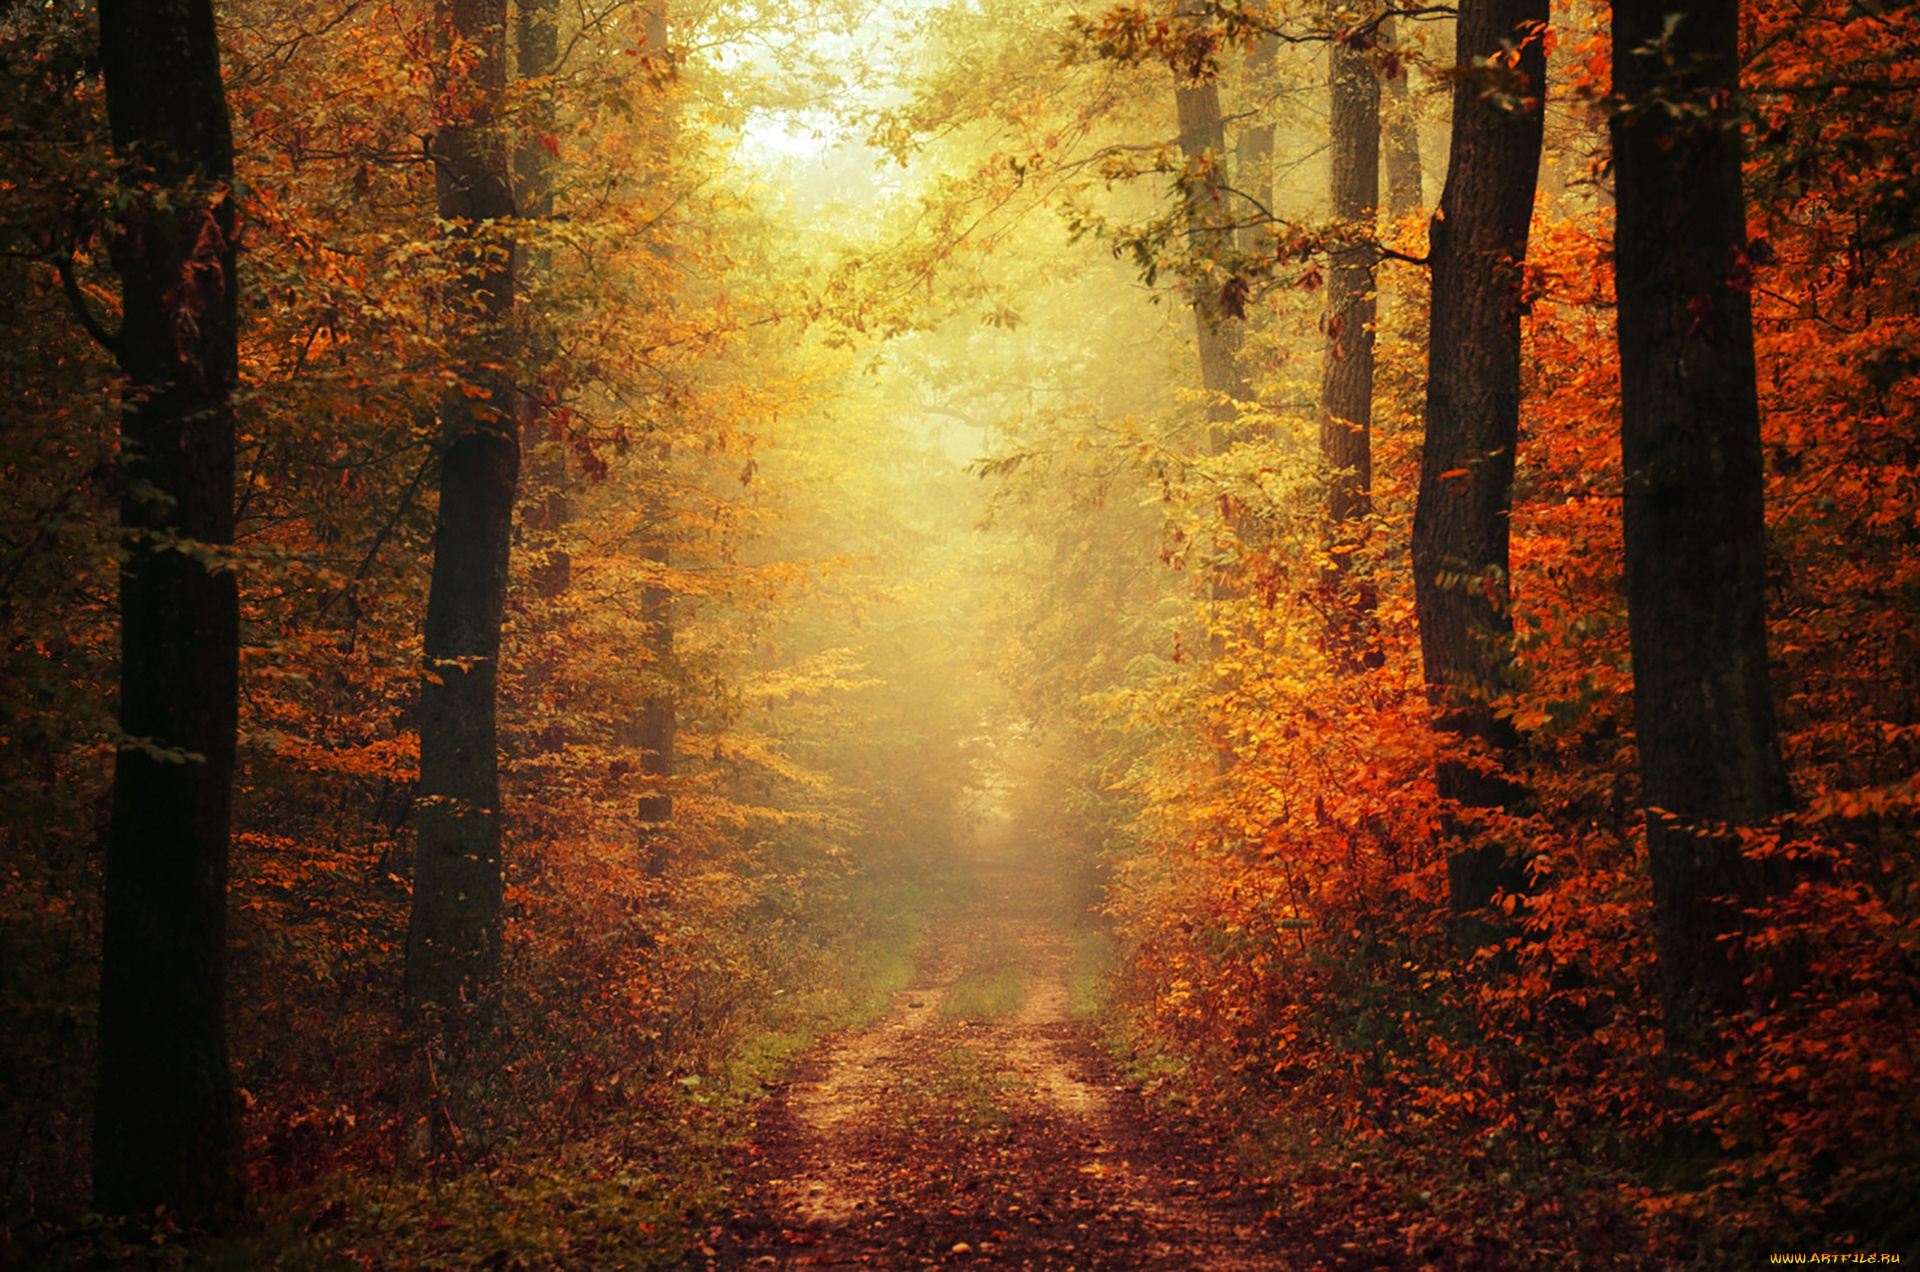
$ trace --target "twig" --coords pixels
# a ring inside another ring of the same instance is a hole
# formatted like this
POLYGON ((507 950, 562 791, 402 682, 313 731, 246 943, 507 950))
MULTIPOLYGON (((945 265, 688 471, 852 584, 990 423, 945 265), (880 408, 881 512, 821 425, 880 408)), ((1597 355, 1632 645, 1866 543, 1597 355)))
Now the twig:
POLYGON ((425 1054, 428 1073, 435 1100, 453 1136, 456 1154, 465 1160, 465 1149, 464 1138, 449 1109, 439 1082, 433 1058, 432 1046, 429 1042, 425 1048, 425 1054))
POLYGON ((325 616, 335 602, 348 593, 354 585, 364 580, 370 572, 379 552, 411 505, 422 483, 438 457, 435 449, 429 446, 427 456, 409 483, 394 511, 375 537, 347 586, 337 589, 325 598, 315 612, 315 621, 325 616))
POLYGON ((53 261, 61 281, 63 291, 77 320, 93 339, 118 360, 122 354, 122 344, 118 334, 109 332, 96 317, 79 285, 73 269, 73 260, 70 252, 56 257, 53 261))

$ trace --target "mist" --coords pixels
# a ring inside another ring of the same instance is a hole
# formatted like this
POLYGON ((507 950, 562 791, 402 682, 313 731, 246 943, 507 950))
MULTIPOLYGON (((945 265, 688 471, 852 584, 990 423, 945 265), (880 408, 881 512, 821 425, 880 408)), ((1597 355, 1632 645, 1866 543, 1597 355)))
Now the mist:
POLYGON ((1836 3, 1078 6, 1041 0, 561 6, 550 0, 190 0, 0 8, 0 297, 8 322, 0 453, 0 1265, 28 1267, 682 1268, 991 1265, 1030 1268, 1730 1267, 1774 1257, 1918 1258, 1913 1051, 1919 498, 1912 15, 1836 3))

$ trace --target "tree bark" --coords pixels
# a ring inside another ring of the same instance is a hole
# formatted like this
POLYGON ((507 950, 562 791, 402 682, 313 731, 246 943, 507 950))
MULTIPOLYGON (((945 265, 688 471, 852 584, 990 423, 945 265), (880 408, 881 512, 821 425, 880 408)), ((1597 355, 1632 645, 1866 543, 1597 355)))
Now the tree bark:
POLYGON ((548 219, 553 215, 552 171, 555 159, 547 144, 555 125, 551 80, 557 68, 559 56, 558 0, 521 0, 516 7, 515 76, 523 84, 535 85, 528 106, 528 116, 515 148, 514 161, 517 200, 521 214, 528 220, 548 219))
MULTIPOLYGON (((1251 254, 1261 252, 1269 239, 1259 211, 1271 212, 1273 204, 1273 160, 1275 131, 1268 102, 1261 100, 1261 116, 1267 121, 1241 128, 1236 138, 1234 184, 1247 198, 1259 203, 1259 209, 1249 208, 1248 222, 1240 231, 1240 249, 1251 254)), ((1263 100, 1271 90, 1279 44, 1277 36, 1266 35, 1258 38, 1249 48, 1245 64, 1247 95, 1263 100)))
POLYGON ((405 978, 405 994, 412 1008, 444 1012, 488 1001, 498 983, 503 889, 496 714, 497 672, 520 452, 510 384, 499 370, 514 291, 513 250, 494 223, 514 215, 508 158, 494 118, 504 88, 506 0, 452 0, 442 8, 443 28, 474 55, 464 81, 442 83, 442 122, 433 140, 439 217, 450 223, 458 265, 452 311, 463 330, 462 388, 443 399, 438 417, 443 458, 424 644, 425 663, 419 711, 420 777, 415 817, 418 837, 405 978))
MULTIPOLYGON (((553 170, 557 159, 547 145, 554 139, 555 115, 552 80, 560 57, 557 0, 522 0, 516 6, 515 75, 525 95, 513 156, 515 205, 524 222, 549 222, 554 214, 553 170)), ((524 455, 520 483, 520 529, 540 535, 540 560, 529 570, 531 586, 543 600, 562 597, 571 582, 571 556, 553 541, 571 519, 575 476, 563 446, 540 435, 544 404, 538 393, 523 390, 515 395, 524 455)), ((523 312, 532 312, 536 282, 548 272, 551 253, 543 246, 528 247, 519 245, 515 279, 523 312)), ((556 351, 550 330, 530 321, 523 326, 526 361, 533 369, 551 366, 556 351)))
MULTIPOLYGON (((647 786, 636 807, 636 845, 643 868, 655 879, 663 877, 669 867, 674 799, 672 781, 675 773, 680 669, 675 658, 674 596, 663 577, 654 576, 643 585, 641 601, 649 665, 648 690, 637 719, 642 772, 647 786)), ((661 493, 653 500, 647 530, 654 538, 643 550, 643 558, 664 575, 672 560, 671 512, 667 481, 672 465, 672 446, 664 440, 655 449, 661 493)), ((660 0, 647 13, 644 28, 648 52, 661 57, 669 57, 669 14, 665 0, 660 0)), ((656 144, 668 155, 678 146, 678 120, 671 112, 663 120, 656 144)))
MULTIPOLYGON (((1498 756, 1516 742, 1511 726, 1495 714, 1490 701, 1505 685, 1512 624, 1508 610, 1509 522, 1520 404, 1521 288, 1541 146, 1545 56, 1536 29, 1549 18, 1546 0, 1464 0, 1459 12, 1451 151, 1447 181, 1430 232, 1432 292, 1425 438, 1412 537, 1415 595, 1426 681, 1443 728, 1483 743, 1498 756), (1495 96, 1475 61, 1499 57, 1504 40, 1520 47, 1512 79, 1495 96)), ((1449 861, 1450 900, 1458 913, 1480 909, 1503 887, 1514 890, 1523 876, 1498 843, 1462 847, 1449 861)), ((1485 775, 1464 764, 1446 763, 1436 773, 1441 796, 1470 806, 1498 807, 1514 794, 1505 777, 1485 775)))
POLYGON ((1623 419, 1625 551, 1637 727, 1656 914, 1665 1030, 1671 1055, 1695 1053, 1714 1015, 1743 1007, 1748 964, 1723 937, 1741 928, 1740 902, 1761 892, 1729 827, 1761 821, 1787 808, 1791 794, 1778 746, 1767 654, 1764 597, 1765 543, 1762 452, 1756 391, 1739 124, 1723 105, 1738 88, 1737 0, 1617 0, 1613 21, 1615 87, 1628 103, 1612 124, 1617 208, 1616 253, 1623 419), (1638 52, 1664 37, 1665 57, 1638 52))
MULTIPOLYGON (((1180 146, 1187 165, 1184 193, 1194 246, 1202 256, 1217 262, 1231 256, 1234 238, 1222 180, 1226 146, 1217 82, 1209 80, 1176 86, 1180 146)), ((1227 451, 1238 416, 1237 404, 1252 400, 1251 386, 1239 360, 1244 334, 1237 318, 1222 301, 1226 275, 1218 271, 1196 279, 1189 287, 1194 316, 1202 385, 1208 396, 1208 452, 1217 456, 1227 451)))
POLYGON ((107 849, 94 1156, 95 1205, 107 1214, 147 1213, 163 1203, 189 1226, 221 1227, 236 1219, 243 1205, 239 1118, 225 1038, 226 896, 238 702, 238 605, 236 580, 219 553, 233 542, 237 337, 232 140, 213 11, 209 0, 100 0, 100 56, 113 148, 126 178, 139 192, 113 245, 113 262, 123 281, 123 323, 114 348, 125 379, 121 433, 123 547, 120 723, 124 736, 116 756, 107 849))
POLYGON ((1330 47, 1330 207, 1344 241, 1330 252, 1319 427, 1321 457, 1328 469, 1328 519, 1334 528, 1336 564, 1345 563, 1338 542, 1342 526, 1369 516, 1371 479, 1370 426, 1374 363, 1374 268, 1378 249, 1373 237, 1379 200, 1379 83, 1368 55, 1336 40, 1330 47))
MULTIPOLYGON (((1185 162, 1181 185, 1191 242, 1198 256, 1216 263, 1230 259, 1234 251, 1234 234, 1224 181, 1225 135, 1217 82, 1210 79, 1175 85, 1179 143, 1185 162)), ((1223 269, 1198 274, 1189 284, 1202 384, 1207 397, 1205 453, 1217 457, 1229 452, 1238 424, 1240 403, 1252 401, 1252 387, 1240 360, 1245 336, 1240 314, 1231 313, 1226 288, 1230 275, 1223 269)), ((1229 511, 1231 542, 1225 534, 1214 544, 1214 562, 1206 577, 1210 615, 1207 638, 1211 666, 1220 668, 1226 639, 1215 621, 1220 606, 1241 592, 1240 559, 1247 519, 1229 511)), ((1235 763, 1232 747, 1219 743, 1215 749, 1216 771, 1227 773, 1235 763)))
POLYGON ((1342 239, 1329 253, 1319 423, 1319 455, 1327 474, 1325 542, 1328 563, 1321 579, 1327 620, 1327 644, 1342 666, 1356 670, 1379 661, 1370 632, 1373 598, 1370 589, 1350 577, 1350 563, 1371 512, 1371 411, 1374 375, 1376 227, 1379 196, 1380 87, 1369 55, 1337 39, 1329 48, 1330 124, 1329 143, 1331 211, 1342 239))
MULTIPOLYGON (((662 581, 651 580, 642 587, 642 613, 649 656, 649 693, 642 703, 638 724, 642 771, 648 785, 637 806, 639 852, 644 869, 655 878, 665 875, 674 802, 671 783, 674 772, 677 710, 673 686, 678 669, 674 660, 674 631, 671 592, 662 581)), ((663 507, 655 531, 662 539, 644 549, 644 559, 663 570, 670 561, 663 507)))
MULTIPOLYGON (((1423 174, 1416 104, 1413 99, 1406 70, 1402 65, 1385 80, 1386 103, 1382 115, 1382 146, 1388 186, 1387 211, 1395 219, 1411 214, 1424 206, 1423 174)), ((1380 45, 1391 52, 1397 50, 1398 44, 1393 21, 1389 19, 1381 24, 1379 33, 1380 45)))

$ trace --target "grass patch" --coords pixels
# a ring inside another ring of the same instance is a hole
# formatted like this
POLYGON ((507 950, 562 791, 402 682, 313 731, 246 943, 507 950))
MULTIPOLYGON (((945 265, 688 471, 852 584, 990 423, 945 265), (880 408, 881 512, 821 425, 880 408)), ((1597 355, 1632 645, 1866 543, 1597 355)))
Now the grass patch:
POLYGON ((797 1056, 825 1034, 839 1028, 864 1026, 879 1017, 914 979, 917 950, 937 916, 962 906, 953 879, 930 870, 894 873, 854 881, 838 902, 839 928, 821 934, 812 965, 785 969, 756 1027, 737 1043, 733 1052, 714 1072, 720 1088, 708 1093, 719 1100, 730 1090, 744 1091, 748 1099, 758 1097, 760 1081, 779 1076, 797 1056))
POLYGON ((968 1125, 996 1129, 1005 1127, 1012 1120, 1001 1099, 1013 1084, 1012 1076, 1001 1070, 988 1068, 971 1049, 961 1047, 946 1051, 935 1059, 927 1093, 943 1104, 949 1113, 968 1125))
POLYGON ((1025 949, 1015 937, 1001 936, 992 941, 981 953, 975 956, 938 1007, 941 1017, 952 1019, 973 1019, 1003 1017, 1018 1012, 1026 999, 1029 975, 1025 962, 1025 949))
POLYGON ((1072 958, 1068 981, 1069 1013, 1074 1020, 1097 1020, 1107 1016, 1112 1006, 1111 976, 1116 964, 1116 953, 1112 940, 1102 932, 1080 931, 1070 935, 1072 958))
POLYGON ((917 943, 917 930, 914 939, 905 944, 870 947, 859 955, 853 974, 855 988, 850 1002, 849 1023, 866 1024, 876 1018, 889 1006, 894 995, 907 988, 915 972, 914 947, 917 943))
POLYGON ((1027 991, 1028 975, 1026 968, 1016 965, 989 971, 972 973, 958 981, 940 1005, 939 1015, 954 1019, 975 1019, 1000 1017, 1015 1014, 1024 1003, 1027 991))
POLYGON ((1017 1085, 1012 1074, 989 1067, 973 1049, 957 1046, 932 1056, 924 1066, 901 1077, 896 1099, 877 1116, 896 1130, 913 1130, 922 1134, 987 1133, 1004 1129, 1012 1120, 1005 1103, 1006 1095, 1017 1085))
POLYGON ((883 1013, 896 995, 912 982, 916 969, 916 955, 934 918, 963 909, 968 899, 953 877, 931 871, 901 874, 867 886, 850 898, 847 912, 862 924, 858 936, 846 942, 843 955, 846 969, 842 1003, 836 1025, 865 1025, 883 1013))

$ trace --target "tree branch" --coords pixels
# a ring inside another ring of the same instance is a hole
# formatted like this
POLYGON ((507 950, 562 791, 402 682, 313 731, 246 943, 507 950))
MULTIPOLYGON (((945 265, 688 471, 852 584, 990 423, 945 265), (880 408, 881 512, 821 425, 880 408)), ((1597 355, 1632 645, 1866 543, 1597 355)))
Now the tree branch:
POLYGON ((73 267, 71 252, 55 256, 52 261, 61 280, 62 289, 77 320, 86 332, 104 349, 118 360, 122 352, 122 345, 117 333, 109 332, 94 314, 86 297, 80 288, 73 267))
POLYGON ((327 614, 334 604, 368 576, 380 550, 411 506, 425 478, 439 458, 438 448, 429 447, 425 459, 404 491, 392 514, 376 535, 348 584, 330 593, 316 609, 314 616, 316 622, 327 614))

